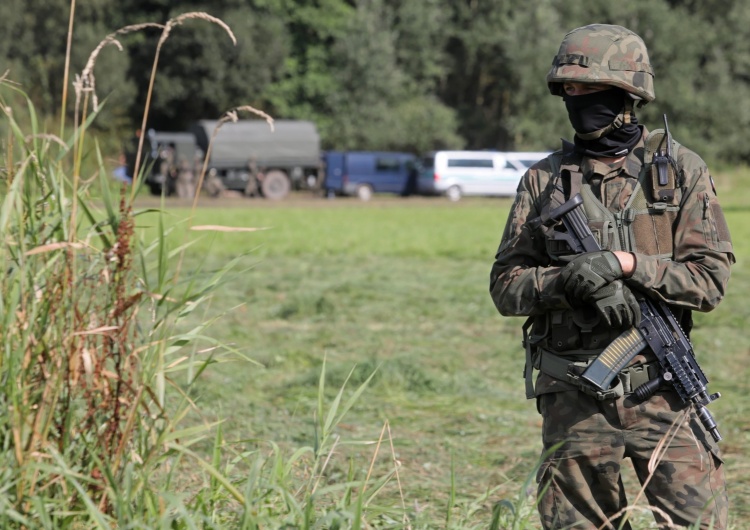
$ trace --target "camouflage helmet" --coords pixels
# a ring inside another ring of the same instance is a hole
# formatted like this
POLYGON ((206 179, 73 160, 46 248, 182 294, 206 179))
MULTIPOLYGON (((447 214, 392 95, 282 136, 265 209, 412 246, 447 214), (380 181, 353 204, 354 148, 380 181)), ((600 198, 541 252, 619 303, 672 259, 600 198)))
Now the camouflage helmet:
POLYGON ((641 101, 641 105, 654 100, 653 73, 645 43, 637 34, 621 26, 601 24, 592 24, 572 30, 565 36, 555 57, 546 78, 551 94, 562 95, 563 82, 597 83, 619 87, 641 101))

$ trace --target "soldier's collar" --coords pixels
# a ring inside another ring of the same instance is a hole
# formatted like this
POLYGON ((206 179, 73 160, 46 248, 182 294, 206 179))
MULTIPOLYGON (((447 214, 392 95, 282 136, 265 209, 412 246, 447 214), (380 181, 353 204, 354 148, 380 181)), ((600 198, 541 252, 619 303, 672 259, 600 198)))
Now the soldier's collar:
POLYGON ((637 179, 643 164, 644 151, 645 147, 644 139, 648 133, 647 129, 641 125, 642 135, 635 147, 628 153, 622 161, 612 165, 602 162, 596 158, 583 156, 575 151, 575 144, 563 140, 563 151, 564 155, 568 154, 572 157, 578 157, 577 162, 581 168, 581 172, 585 175, 597 174, 605 176, 615 171, 624 177, 637 179))

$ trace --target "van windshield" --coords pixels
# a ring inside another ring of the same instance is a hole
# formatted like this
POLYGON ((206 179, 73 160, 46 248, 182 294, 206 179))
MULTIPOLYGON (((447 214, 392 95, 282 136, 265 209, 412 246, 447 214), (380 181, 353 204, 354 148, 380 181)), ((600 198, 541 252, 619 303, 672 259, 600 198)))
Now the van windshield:
POLYGON ((493 159, 448 159, 448 167, 480 168, 493 168, 493 159))
POLYGON ((428 157, 423 157, 421 161, 422 167, 425 169, 430 169, 434 168, 434 157, 430 156, 426 156, 428 157))

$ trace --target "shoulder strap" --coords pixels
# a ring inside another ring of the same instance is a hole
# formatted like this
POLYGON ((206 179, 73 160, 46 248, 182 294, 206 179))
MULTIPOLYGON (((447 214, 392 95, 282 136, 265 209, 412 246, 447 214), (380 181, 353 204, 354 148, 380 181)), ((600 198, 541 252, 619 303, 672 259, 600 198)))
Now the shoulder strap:
POLYGON ((572 196, 580 192, 582 181, 582 174, 580 166, 580 161, 576 159, 575 155, 567 144, 564 144, 562 150, 556 151, 550 158, 551 177, 543 195, 542 218, 545 221, 549 219, 549 211, 561 205, 572 196))

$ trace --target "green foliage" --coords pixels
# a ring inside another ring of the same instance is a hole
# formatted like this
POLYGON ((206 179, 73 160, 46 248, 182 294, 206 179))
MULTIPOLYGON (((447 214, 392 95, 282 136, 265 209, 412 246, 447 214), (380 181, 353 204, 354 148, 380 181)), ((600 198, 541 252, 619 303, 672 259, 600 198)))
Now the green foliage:
MULTIPOLYGON (((215 119, 239 102, 260 106, 260 97, 281 74, 283 63, 289 52, 288 35, 282 21, 269 13, 256 17, 248 17, 240 10, 225 12, 223 16, 231 23, 231 28, 237 39, 237 46, 233 45, 223 29, 199 20, 186 22, 173 32, 163 48, 155 86, 154 121, 159 127, 174 130, 186 130, 198 116, 215 119)), ((176 17, 182 11, 171 14, 176 17)))
MULTIPOLYGON (((191 2, 191 9, 203 10, 229 23, 238 39, 234 47, 220 28, 190 20, 174 30, 164 48, 153 94, 149 126, 166 130, 184 130, 197 119, 215 119, 229 108, 248 103, 278 118, 307 119, 318 124, 324 149, 386 149, 421 152, 442 148, 540 150, 557 149, 560 137, 570 138, 571 132, 562 102, 548 93, 544 78, 561 39, 568 30, 592 22, 620 24, 632 29, 646 40, 656 74, 656 101, 638 111, 639 120, 652 129, 661 126, 661 114, 668 113, 675 136, 710 162, 750 161, 750 148, 744 140, 750 129, 750 87, 747 75, 750 7, 743 2, 648 0, 615 3, 605 0, 546 0, 522 5, 506 0, 475 2, 429 0, 421 2, 330 0, 234 0, 220 3, 191 2)), ((0 46, 10 69, 10 78, 22 84, 43 116, 54 116, 61 108, 64 57, 69 10, 48 0, 9 1, 0 6, 0 19, 7 37, 0 46)), ((96 69, 98 93, 110 99, 96 127, 127 138, 140 121, 159 32, 154 29, 122 37, 123 51, 107 45, 96 69)), ((162 23, 188 10, 163 0, 145 3, 127 0, 116 4, 98 1, 76 6, 71 64, 79 72, 96 43, 120 27, 141 22, 162 23)))

